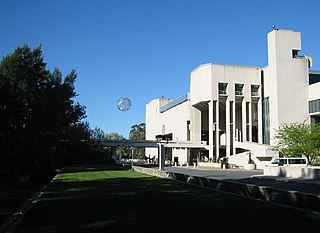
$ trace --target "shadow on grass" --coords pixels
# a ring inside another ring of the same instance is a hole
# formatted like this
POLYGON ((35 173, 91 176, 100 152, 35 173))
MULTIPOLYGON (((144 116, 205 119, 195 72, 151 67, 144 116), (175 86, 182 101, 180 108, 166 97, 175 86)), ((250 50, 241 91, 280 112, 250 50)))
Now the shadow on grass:
POLYGON ((84 172, 102 171, 104 171, 109 170, 107 171, 118 170, 124 170, 123 168, 118 165, 99 165, 93 164, 91 165, 83 165, 73 166, 67 167, 63 169, 63 173, 67 173, 84 172))
POLYGON ((37 191, 45 184, 42 182, 33 181, 18 183, 20 182, 7 181, 1 180, 0 183, 0 225, 4 223, 19 207, 37 191))
POLYGON ((109 170, 78 170, 72 174, 68 171, 62 174, 52 183, 15 232, 44 232, 48 233, 71 232, 183 232, 255 232, 270 232, 276 230, 286 232, 290 231, 299 232, 318 232, 319 215, 315 215, 305 212, 290 209, 219 193, 149 176, 131 171, 123 171, 113 168, 109 170))

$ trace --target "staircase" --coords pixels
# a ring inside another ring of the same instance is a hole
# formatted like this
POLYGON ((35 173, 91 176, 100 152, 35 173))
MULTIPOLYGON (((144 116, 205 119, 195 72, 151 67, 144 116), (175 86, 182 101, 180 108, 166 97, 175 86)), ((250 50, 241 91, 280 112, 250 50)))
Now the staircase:
POLYGON ((271 164, 274 158, 278 157, 278 154, 274 151, 271 150, 269 145, 262 144, 250 142, 235 142, 235 146, 236 148, 240 148, 248 151, 234 155, 230 156, 229 159, 229 163, 233 164, 237 164, 239 166, 243 166, 248 163, 249 157, 249 150, 251 153, 251 158, 254 162, 255 163, 257 168, 259 169, 263 169, 266 165, 271 164))

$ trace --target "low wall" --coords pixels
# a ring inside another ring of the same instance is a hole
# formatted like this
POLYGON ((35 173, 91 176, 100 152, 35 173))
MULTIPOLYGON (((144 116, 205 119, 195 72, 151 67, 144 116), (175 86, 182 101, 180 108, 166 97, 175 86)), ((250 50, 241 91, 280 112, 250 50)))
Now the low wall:
POLYGON ((268 166, 264 168, 264 175, 267 176, 275 176, 292 178, 309 179, 320 179, 320 168, 318 167, 297 167, 293 166, 277 167, 268 166))
POLYGON ((217 168, 221 168, 221 163, 206 162, 198 162, 198 166, 201 167, 210 167, 217 168))
POLYGON ((275 203, 287 205, 310 210, 320 212, 320 196, 310 194, 295 192, 288 191, 262 186, 251 184, 238 183, 235 181, 231 181, 221 180, 204 177, 192 176, 184 174, 161 171, 156 169, 133 166, 133 168, 135 171, 163 178, 175 180, 176 181, 219 191, 262 200, 275 203))

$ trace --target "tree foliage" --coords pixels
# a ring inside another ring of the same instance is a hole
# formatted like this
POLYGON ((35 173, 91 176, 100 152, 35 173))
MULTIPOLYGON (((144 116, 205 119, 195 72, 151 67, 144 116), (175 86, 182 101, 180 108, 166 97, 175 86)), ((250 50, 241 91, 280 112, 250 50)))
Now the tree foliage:
POLYGON ((0 137, 1 141, 0 152, 0 164, 16 169, 20 173, 29 173, 31 168, 42 166, 43 167, 50 166, 53 157, 59 147, 59 140, 64 139, 70 136, 70 128, 80 122, 85 116, 85 107, 78 103, 74 102, 73 98, 77 95, 75 91, 76 72, 73 69, 64 79, 60 70, 56 68, 52 73, 46 69, 46 64, 43 57, 41 47, 37 47, 33 50, 26 45, 16 48, 14 52, 4 57, 0 64, 0 137))
MULTIPOLYGON (((124 147, 120 147, 122 148, 117 148, 117 152, 119 157, 121 153, 121 158, 126 159, 132 158, 131 157, 131 152, 130 148, 124 147)), ((122 135, 116 132, 110 132, 112 133, 108 133, 104 134, 103 140, 104 139, 121 140, 125 140, 126 138, 122 135)), ((108 151, 111 155, 111 148, 108 148, 108 151)))
MULTIPOLYGON (((131 129, 129 135, 129 139, 132 140, 145 140, 145 123, 139 123, 141 124, 136 124, 131 126, 131 129)), ((140 159, 144 159, 145 155, 145 149, 143 148, 135 148, 133 152, 134 153, 134 157, 140 159)))
POLYGON ((136 124, 131 126, 131 129, 129 135, 129 139, 132 140, 144 140, 145 138, 145 123, 139 123, 141 124, 136 124))
POLYGON ((97 139, 100 140, 104 138, 105 135, 103 130, 97 127, 96 127, 92 130, 91 131, 91 137, 89 138, 93 139, 97 139))
POLYGON ((110 132, 112 133, 106 133, 103 138, 104 139, 114 139, 121 140, 125 140, 125 137, 122 135, 115 132, 110 132))
POLYGON ((276 151, 277 151, 282 155, 288 157, 297 157, 306 156, 307 160, 308 160, 309 164, 313 164, 320 155, 320 125, 312 125, 305 123, 292 123, 290 124, 283 124, 277 132, 277 135, 275 136, 276 142, 275 146, 271 147, 276 151))

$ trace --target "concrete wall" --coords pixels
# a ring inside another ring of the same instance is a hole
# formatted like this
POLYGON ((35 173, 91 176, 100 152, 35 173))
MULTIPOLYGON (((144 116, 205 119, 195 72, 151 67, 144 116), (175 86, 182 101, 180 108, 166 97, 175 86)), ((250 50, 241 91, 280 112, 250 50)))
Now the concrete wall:
POLYGON ((260 81, 260 77, 261 69, 258 67, 244 66, 234 65, 212 64, 206 64, 198 67, 192 71, 190 81, 190 94, 191 106, 201 102, 215 100, 219 99, 218 90, 218 83, 228 83, 227 93, 230 101, 235 101, 235 84, 244 84, 244 95, 245 101, 250 102, 251 100, 251 85, 261 85, 260 81))
POLYGON ((319 179, 320 181, 320 167, 311 167, 291 166, 287 166, 281 167, 283 166, 275 167, 268 167, 268 166, 264 168, 264 175, 269 176, 275 176, 292 178, 307 179, 319 179))
POLYGON ((270 144, 274 145, 274 136, 277 129, 284 123, 302 122, 308 120, 309 116, 308 105, 308 87, 309 83, 308 78, 308 59, 304 57, 293 58, 293 50, 300 51, 301 49, 301 33, 289 30, 274 30, 268 34, 268 66, 265 70, 264 83, 265 81, 265 97, 269 97, 270 109, 270 144))
POLYGON ((308 100, 310 101, 320 99, 320 83, 314 83, 316 84, 309 85, 308 90, 308 100))
MULTIPOLYGON (((184 102, 164 112, 160 113, 159 108, 165 104, 169 103, 172 100, 162 98, 154 100, 148 103, 146 109, 146 140, 155 140, 155 135, 167 134, 172 133, 172 141, 187 141, 187 121, 190 121, 190 101, 184 102)), ((179 158, 179 162, 183 163, 187 163, 187 150, 179 149, 172 149, 172 158, 177 157, 179 158)), ((152 157, 157 154, 157 148, 146 148, 145 154, 152 157)))
POLYGON ((204 101, 208 101, 211 100, 212 92, 212 86, 211 82, 212 72, 212 68, 211 64, 205 64, 200 66, 191 72, 190 83, 190 95, 191 105, 204 101))

